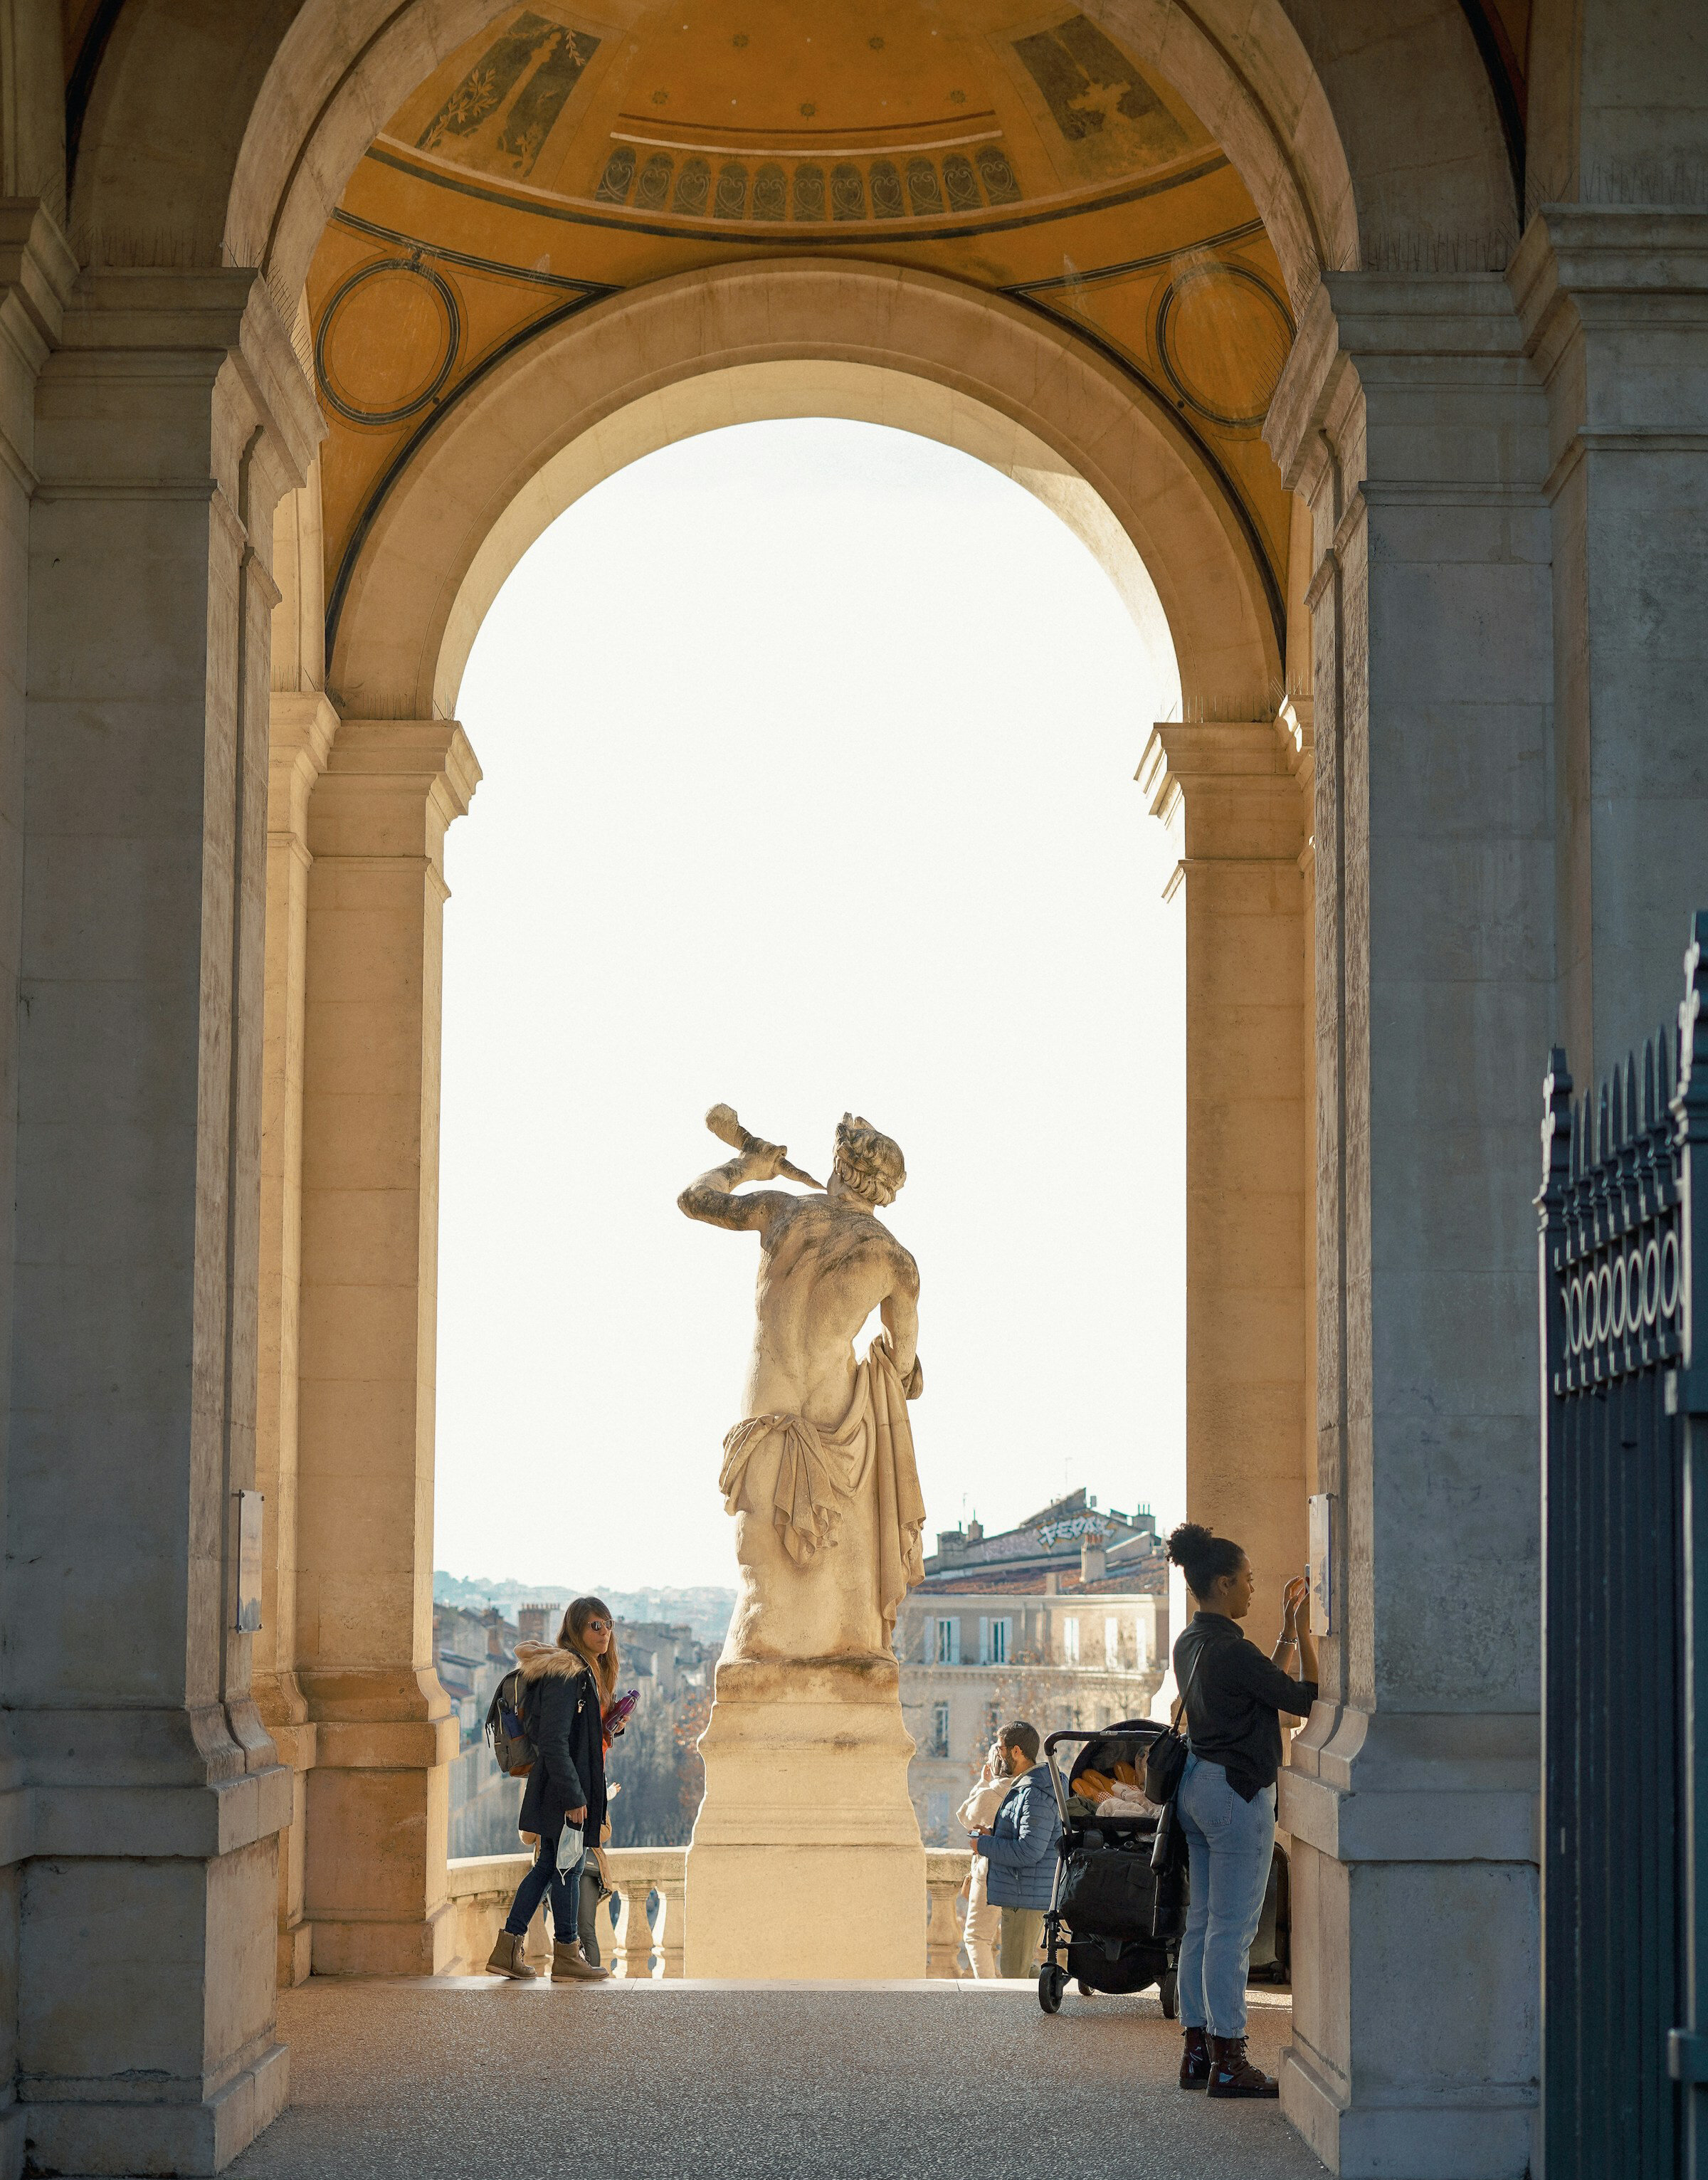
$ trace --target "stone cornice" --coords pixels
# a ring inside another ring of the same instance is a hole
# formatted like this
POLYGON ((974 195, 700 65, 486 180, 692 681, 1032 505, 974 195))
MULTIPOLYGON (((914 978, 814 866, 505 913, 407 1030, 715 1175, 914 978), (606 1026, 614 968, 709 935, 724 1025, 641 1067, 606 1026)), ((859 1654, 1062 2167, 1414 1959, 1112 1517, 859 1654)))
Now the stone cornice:
POLYGON ((342 721, 328 768, 339 778, 417 783, 424 792, 442 793, 452 815, 466 814, 482 773, 460 724, 454 720, 349 718, 342 721))
POLYGON ((248 267, 102 268, 80 274, 63 318, 56 374, 66 378, 120 377, 169 385, 188 379, 212 381, 230 361, 291 482, 302 484, 325 427, 313 391, 265 280, 248 267))
MULTIPOLYGON (((1521 397, 1529 386, 1519 326, 1504 276, 1496 273, 1412 276, 1366 272, 1331 272, 1307 309, 1270 409, 1263 432, 1290 489, 1299 489, 1325 440, 1339 449, 1355 409, 1357 392, 1382 388, 1402 424, 1416 411, 1428 424, 1452 426, 1452 408, 1485 409, 1490 393, 1521 397)), ((1344 499, 1361 480, 1354 476, 1342 490, 1344 499)))
POLYGON ((269 699, 269 779, 268 826, 270 838, 286 840, 306 854, 308 801, 315 783, 325 770, 339 725, 337 711, 322 691, 272 691, 269 699))
POLYGON ((1167 823, 1182 796, 1193 785, 1250 787, 1269 785, 1292 790, 1294 769, 1271 719, 1248 722, 1157 723, 1152 729, 1135 779, 1150 797, 1150 813, 1167 823))
POLYGON ((52 219, 36 199, 0 199, 0 462, 26 494, 35 490, 35 390, 37 376, 59 337, 65 304, 76 276, 76 260, 52 219))
POLYGON ((482 771, 460 724, 446 720, 347 718, 339 726, 325 771, 311 790, 309 806, 309 845, 313 856, 388 860, 423 858, 437 869, 445 829, 470 807, 482 771))
POLYGON ((1331 296, 1326 285, 1319 285, 1304 312, 1264 421, 1263 432, 1289 490, 1297 490, 1343 383, 1350 373, 1350 361, 1342 355, 1331 296))
POLYGON ((1550 493, 1556 493, 1587 451, 1700 454, 1708 450, 1708 380, 1699 363, 1708 328, 1708 214, 1637 207, 1548 206, 1529 223, 1507 274, 1529 354, 1550 396, 1550 493))
POLYGON ((1527 228, 1506 275, 1530 352, 1545 341, 1548 322, 1568 296, 1581 307, 1614 307, 1620 323, 1651 323, 1656 319, 1699 321, 1708 310, 1708 212, 1666 211, 1640 207, 1550 205, 1542 206, 1527 228))
POLYGON ((0 286, 30 321, 45 350, 58 344, 64 315, 78 273, 77 261, 68 241, 39 200, 30 198, 0 199, 0 286))

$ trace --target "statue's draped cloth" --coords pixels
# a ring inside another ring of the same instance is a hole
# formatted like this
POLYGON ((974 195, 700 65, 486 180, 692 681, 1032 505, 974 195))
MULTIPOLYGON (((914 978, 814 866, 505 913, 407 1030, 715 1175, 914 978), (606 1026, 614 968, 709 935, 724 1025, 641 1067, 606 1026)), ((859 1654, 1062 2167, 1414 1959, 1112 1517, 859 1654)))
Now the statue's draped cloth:
POLYGON ((923 1376, 917 1360, 905 1383, 896 1367, 889 1340, 880 1335, 857 1367, 849 1408, 833 1434, 799 1414, 770 1414, 745 1418, 727 1434, 719 1484, 727 1512, 753 1511, 745 1490, 748 1467, 757 1451, 775 1433, 782 1440, 772 1503, 772 1521, 789 1555, 801 1567, 809 1566, 818 1550, 835 1546, 843 1507, 875 1480, 878 1595, 887 1642, 906 1592, 923 1579, 922 1539, 926 1517, 906 1403, 922 1390, 923 1376))

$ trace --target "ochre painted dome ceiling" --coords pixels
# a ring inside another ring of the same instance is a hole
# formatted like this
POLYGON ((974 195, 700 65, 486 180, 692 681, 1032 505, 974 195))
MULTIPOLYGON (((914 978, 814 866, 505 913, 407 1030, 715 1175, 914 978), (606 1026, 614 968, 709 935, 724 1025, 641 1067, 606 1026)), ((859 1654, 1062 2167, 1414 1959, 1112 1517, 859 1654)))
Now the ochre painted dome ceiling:
POLYGON ((1213 139, 1164 75, 1072 6, 1022 14, 1010 0, 887 0, 829 8, 804 0, 693 0, 591 13, 554 0, 530 0, 454 56, 388 122, 360 164, 318 250, 308 288, 317 372, 329 425, 322 476, 331 616, 368 522, 394 476, 486 366, 550 322, 649 280, 738 259, 849 251, 971 281, 1077 327, 1110 361, 1168 405, 1198 443, 1261 563, 1277 618, 1285 584, 1288 504, 1259 431, 1292 333, 1281 273, 1248 195, 1213 139))

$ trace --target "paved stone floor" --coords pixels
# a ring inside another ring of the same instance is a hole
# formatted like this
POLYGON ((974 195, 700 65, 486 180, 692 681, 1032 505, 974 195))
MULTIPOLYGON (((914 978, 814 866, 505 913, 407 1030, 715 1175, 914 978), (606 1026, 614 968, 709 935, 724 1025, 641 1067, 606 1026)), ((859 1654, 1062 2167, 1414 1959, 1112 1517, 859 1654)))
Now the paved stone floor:
MULTIPOLYGON (((1066 1999, 1060 2016, 1044 2018, 1028 1985, 764 1985, 614 1983, 566 1989, 444 1978, 417 1982, 330 1982, 280 1995, 281 2031, 292 2045, 292 2106, 229 2169, 234 2180, 1308 2180, 1323 2171, 1270 2106, 1208 2102, 1175 2086, 1179 2037, 1154 1997, 1066 1999)), ((1282 1995, 1253 1993, 1253 2054, 1273 2072, 1289 2018, 1282 1995)))

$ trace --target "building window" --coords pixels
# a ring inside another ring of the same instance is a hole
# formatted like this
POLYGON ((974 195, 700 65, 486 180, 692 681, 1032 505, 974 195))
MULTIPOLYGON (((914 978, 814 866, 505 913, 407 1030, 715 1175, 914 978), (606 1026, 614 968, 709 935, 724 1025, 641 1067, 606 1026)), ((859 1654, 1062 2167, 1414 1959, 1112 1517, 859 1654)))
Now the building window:
POLYGON ((1069 1617, 1063 1621, 1063 1654, 1065 1660, 1069 1665, 1077 1665, 1080 1661, 1080 1622, 1077 1617, 1069 1617))
POLYGON ((950 1797, 947 1792, 934 1792, 926 1796, 925 1844, 942 1847, 950 1844, 950 1797))
POLYGON ((938 1703, 933 1708, 931 1754, 935 1759, 947 1759, 950 1753, 950 1705, 946 1703, 938 1703))
POLYGON ((939 1665, 957 1665, 961 1661, 960 1624, 958 1618, 939 1618, 936 1622, 934 1662, 939 1665))
POLYGON ((1006 1616, 992 1620, 990 1626, 990 1662, 994 1665, 1006 1665, 1011 1662, 1012 1653, 1012 1621, 1006 1616))
POLYGON ((1118 1667, 1121 1662, 1121 1623, 1118 1618, 1110 1617, 1105 1620, 1105 1642, 1106 1663, 1111 1668, 1118 1667))

